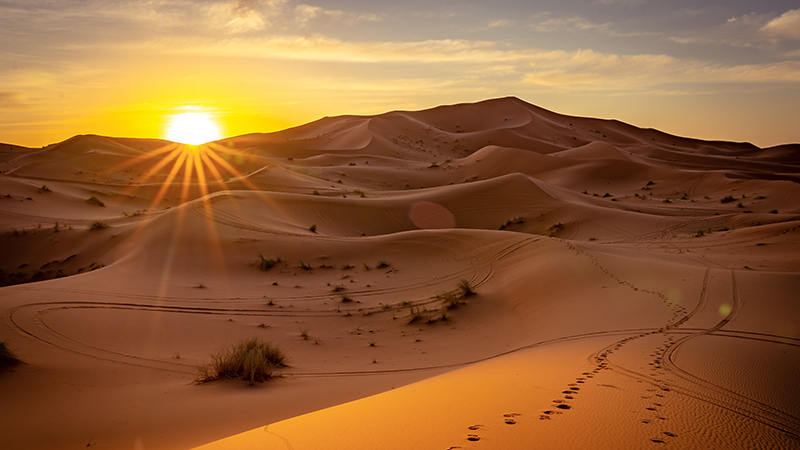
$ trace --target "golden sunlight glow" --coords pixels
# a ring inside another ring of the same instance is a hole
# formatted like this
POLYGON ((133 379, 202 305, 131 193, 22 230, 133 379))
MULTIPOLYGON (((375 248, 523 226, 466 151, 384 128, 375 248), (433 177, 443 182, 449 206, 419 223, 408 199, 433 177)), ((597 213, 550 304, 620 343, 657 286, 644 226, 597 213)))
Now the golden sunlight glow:
POLYGON ((175 142, 193 145, 198 145, 217 140, 222 137, 218 126, 209 114, 200 112, 187 112, 172 116, 168 125, 166 139, 175 142))

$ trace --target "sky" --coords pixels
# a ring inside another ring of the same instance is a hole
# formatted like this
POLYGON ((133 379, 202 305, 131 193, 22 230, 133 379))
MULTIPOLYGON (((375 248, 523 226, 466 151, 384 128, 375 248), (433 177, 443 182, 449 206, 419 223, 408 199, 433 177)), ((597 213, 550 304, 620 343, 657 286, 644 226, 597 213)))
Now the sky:
POLYGON ((548 0, 438 1, 330 0, 308 3, 286 0, 0 0, 0 142, 36 147, 59 142, 81 133, 125 137, 163 137, 170 116, 186 110, 210 113, 228 136, 280 130, 328 116, 349 114, 370 115, 395 110, 409 110, 509 96, 564 114, 614 119, 687 137, 751 142, 762 147, 800 142, 800 4, 795 0, 668 0, 548 0))

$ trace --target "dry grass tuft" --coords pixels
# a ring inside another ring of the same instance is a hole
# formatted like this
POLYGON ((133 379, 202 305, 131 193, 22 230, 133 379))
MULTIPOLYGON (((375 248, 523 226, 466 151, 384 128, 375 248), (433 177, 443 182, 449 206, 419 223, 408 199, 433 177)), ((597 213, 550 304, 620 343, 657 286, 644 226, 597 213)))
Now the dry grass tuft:
POLYGON ((234 346, 224 349, 212 355, 211 365, 198 368, 199 372, 198 382, 206 382, 216 380, 224 377, 229 378, 236 378, 246 381, 251 385, 272 378, 275 369, 287 366, 287 358, 279 348, 256 338, 251 338, 242 340, 234 346))
POLYGON ((10 370, 19 365, 24 363, 7 347, 5 340, 4 342, 0 342, 0 373, 10 370))

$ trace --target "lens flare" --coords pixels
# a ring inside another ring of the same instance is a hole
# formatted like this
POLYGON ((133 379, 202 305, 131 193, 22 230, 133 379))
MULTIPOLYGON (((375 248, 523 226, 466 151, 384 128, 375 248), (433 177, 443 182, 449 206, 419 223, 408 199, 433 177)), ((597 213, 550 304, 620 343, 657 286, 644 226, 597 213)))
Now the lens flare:
POLYGON ((187 112, 172 116, 169 122, 166 138, 171 141, 191 145, 198 145, 221 139, 219 127, 209 114, 200 112, 187 112))

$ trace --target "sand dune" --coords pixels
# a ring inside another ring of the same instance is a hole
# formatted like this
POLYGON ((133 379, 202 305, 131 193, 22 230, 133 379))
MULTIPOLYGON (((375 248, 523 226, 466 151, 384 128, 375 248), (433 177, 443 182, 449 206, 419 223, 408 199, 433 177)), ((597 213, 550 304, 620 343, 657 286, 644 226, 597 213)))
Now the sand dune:
POLYGON ((700 141, 609 120, 563 116, 510 97, 482 102, 368 116, 330 117, 280 132, 233 137, 193 149, 161 140, 81 136, 39 149, 0 144, 0 305, 3 315, 0 338, 26 363, 0 375, 2 448, 274 449, 637 448, 794 448, 800 446, 800 352, 800 247, 800 158, 797 144, 761 149, 746 143, 700 141), (279 345, 290 361, 278 377, 252 387, 237 379, 196 384, 197 366, 208 364, 215 350, 251 336, 279 345), (478 293, 447 304, 464 280, 478 293), (262 257, 277 263, 261 271, 262 257))

